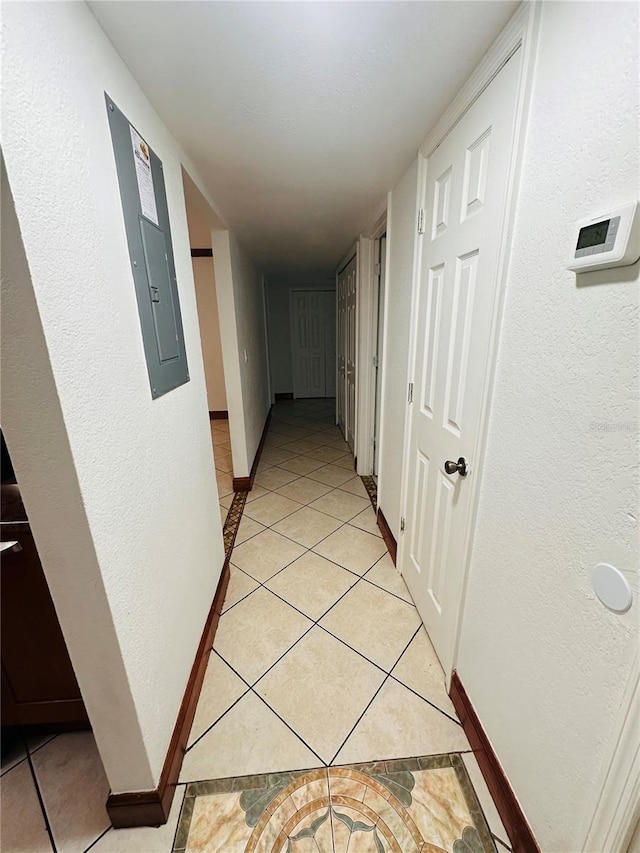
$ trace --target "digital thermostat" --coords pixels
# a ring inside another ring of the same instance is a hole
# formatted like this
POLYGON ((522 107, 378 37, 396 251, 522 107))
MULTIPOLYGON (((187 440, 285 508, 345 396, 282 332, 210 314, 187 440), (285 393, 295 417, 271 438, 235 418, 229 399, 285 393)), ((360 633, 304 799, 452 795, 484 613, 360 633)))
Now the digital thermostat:
POLYGON ((581 220, 577 223, 575 237, 573 243, 573 253, 567 269, 577 272, 582 272, 629 265, 635 263, 640 257, 640 219, 639 214, 640 206, 637 201, 625 205, 596 216, 581 220))

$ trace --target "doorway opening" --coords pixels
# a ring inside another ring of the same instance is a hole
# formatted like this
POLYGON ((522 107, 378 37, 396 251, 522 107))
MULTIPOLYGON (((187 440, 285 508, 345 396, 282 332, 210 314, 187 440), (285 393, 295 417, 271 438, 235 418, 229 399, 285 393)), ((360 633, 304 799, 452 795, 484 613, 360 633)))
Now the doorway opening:
POLYGON ((186 171, 183 168, 184 191, 196 297, 207 397, 219 498, 223 500, 233 494, 233 482, 234 472, 231 435, 234 425, 229 418, 219 307, 212 244, 212 230, 222 227, 215 213, 210 207, 186 171))

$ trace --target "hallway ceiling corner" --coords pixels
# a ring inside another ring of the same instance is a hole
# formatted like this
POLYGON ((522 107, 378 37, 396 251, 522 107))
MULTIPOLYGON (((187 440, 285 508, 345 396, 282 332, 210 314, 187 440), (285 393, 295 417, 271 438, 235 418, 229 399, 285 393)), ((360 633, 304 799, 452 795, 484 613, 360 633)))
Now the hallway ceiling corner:
POLYGON ((376 205, 397 182, 429 130, 459 90, 519 4, 514 0, 423 0, 419 2, 221 2, 156 2, 89 0, 93 14, 166 124, 193 162, 223 215, 259 266, 272 274, 333 268, 371 216, 376 205))

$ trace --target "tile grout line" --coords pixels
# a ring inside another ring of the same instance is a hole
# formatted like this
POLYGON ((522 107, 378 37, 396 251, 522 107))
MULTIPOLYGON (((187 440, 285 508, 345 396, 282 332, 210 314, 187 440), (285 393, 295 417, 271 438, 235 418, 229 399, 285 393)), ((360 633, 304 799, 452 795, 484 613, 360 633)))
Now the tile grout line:
POLYGON ((392 667, 390 672, 386 673, 386 676, 378 689, 352 728, 334 756, 331 762, 333 764, 338 755, 345 745, 348 740, 351 736, 369 708, 375 699, 391 676, 390 673, 409 647, 419 630, 419 627, 405 646, 392 667))
POLYGON ((98 843, 109 831, 113 829, 113 826, 110 824, 107 828, 94 839, 89 846, 84 849, 84 853, 88 853, 88 851, 98 843))
POLYGON ((316 752, 302 737, 299 733, 295 731, 289 723, 274 709, 273 709, 263 697, 251 688, 250 691, 285 725, 320 762, 323 768, 327 768, 328 766, 326 761, 319 756, 316 752))
POLYGON ((53 853, 57 853, 57 849, 51 825, 47 814, 43 796, 42 795, 33 763, 27 744, 25 739, 24 746, 27 753, 26 758, 29 767, 39 803, 45 823, 45 827, 49 838, 53 853))

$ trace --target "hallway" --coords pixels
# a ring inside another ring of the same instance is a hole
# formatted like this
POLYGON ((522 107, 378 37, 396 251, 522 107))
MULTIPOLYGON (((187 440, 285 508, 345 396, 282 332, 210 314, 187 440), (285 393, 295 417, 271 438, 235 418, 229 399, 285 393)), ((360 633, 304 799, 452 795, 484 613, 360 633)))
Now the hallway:
MULTIPOLYGON (((401 853, 423 849, 421 839, 449 852, 466 827, 476 827, 478 850, 507 849, 507 837, 446 691, 442 671, 410 597, 387 552, 362 480, 353 473, 353 458, 334 423, 334 399, 283 402, 275 405, 253 490, 247 494, 243 514, 231 513, 226 520, 225 541, 235 534, 230 581, 198 705, 169 822, 162 828, 111 830, 104 806, 108 788, 91 734, 71 733, 30 741, 30 756, 19 748, 3 766, 3 850, 153 853, 247 850, 394 851, 401 853), (290 826, 291 847, 273 846, 275 826, 290 826)), ((224 517, 234 497, 225 467, 229 452, 228 421, 213 421, 211 430, 224 517)))

